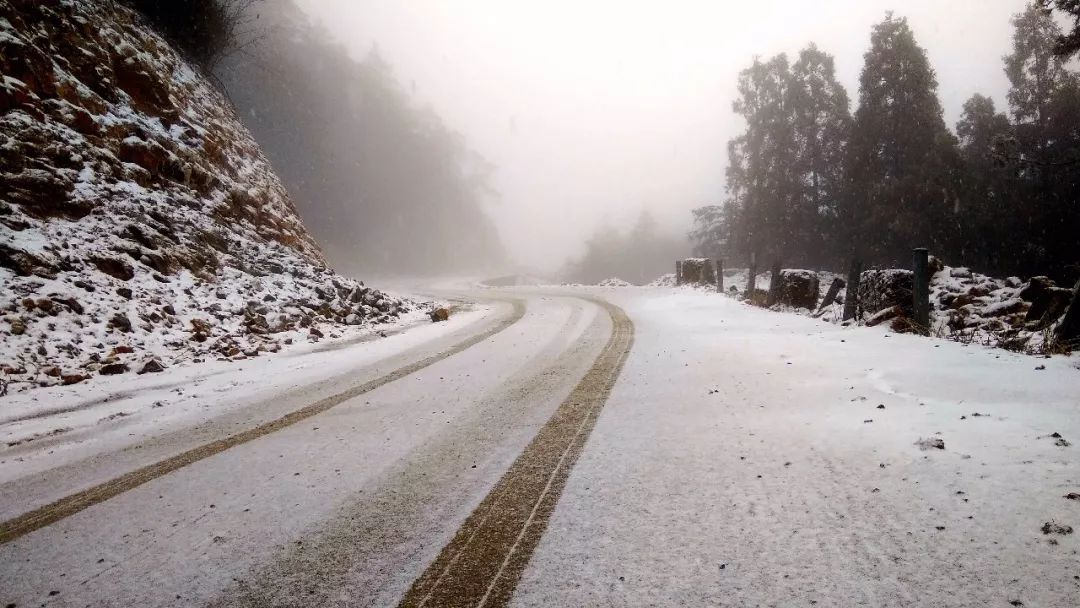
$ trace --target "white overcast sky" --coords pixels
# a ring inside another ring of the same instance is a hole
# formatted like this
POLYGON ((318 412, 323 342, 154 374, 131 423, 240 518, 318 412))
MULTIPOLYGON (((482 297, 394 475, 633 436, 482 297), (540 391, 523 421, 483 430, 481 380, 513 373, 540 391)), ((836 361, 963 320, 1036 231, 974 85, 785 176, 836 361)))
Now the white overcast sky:
POLYGON ((838 75, 849 91, 854 111, 863 53, 868 49, 871 26, 890 10, 907 17, 937 72, 947 122, 953 128, 963 101, 976 91, 992 96, 1002 109, 1007 85, 1000 58, 1010 50, 1010 16, 1024 8, 1023 0, 752 0, 748 1, 518 0, 297 0, 361 57, 375 45, 419 103, 430 106, 477 151, 498 166, 494 185, 501 195, 490 211, 511 254, 522 264, 548 270, 580 251, 582 241, 603 221, 625 227, 647 206, 669 230, 687 231, 692 207, 722 200, 726 142, 743 128, 731 111, 737 75, 755 57, 787 52, 791 58, 810 41, 836 56, 838 75))

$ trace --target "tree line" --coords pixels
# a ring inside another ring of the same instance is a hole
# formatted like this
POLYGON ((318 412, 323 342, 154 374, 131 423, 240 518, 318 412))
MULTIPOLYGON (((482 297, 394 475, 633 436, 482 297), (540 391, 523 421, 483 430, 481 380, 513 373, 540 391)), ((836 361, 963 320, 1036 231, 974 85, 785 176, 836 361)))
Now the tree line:
POLYGON ((561 279, 574 283, 595 284, 608 278, 618 278, 636 285, 644 285, 672 271, 674 259, 684 257, 688 249, 686 242, 676 234, 666 234, 649 211, 642 210, 632 227, 624 233, 609 225, 602 225, 586 240, 584 253, 579 257, 571 259, 559 272, 561 279))
POLYGON ((1080 0, 1036 0, 1013 18, 1013 42, 1003 66, 1010 83, 1006 111, 999 111, 993 100, 977 93, 964 104, 961 118, 952 132, 944 121, 935 72, 906 19, 890 13, 873 28, 860 77, 858 106, 852 114, 848 94, 836 78, 833 56, 810 44, 792 63, 785 54, 754 62, 739 74, 734 112, 745 121, 745 131, 729 142, 725 195, 722 204, 695 208, 690 238, 698 255, 744 261, 755 255, 762 264, 781 259, 785 265, 841 269, 854 258, 867 265, 907 267, 913 246, 925 246, 952 265, 967 265, 992 274, 1048 275, 1075 279, 1080 259, 1080 77, 1067 62, 1080 44, 1076 31, 1064 33, 1053 17, 1051 7, 1076 17, 1080 12, 1080 0))

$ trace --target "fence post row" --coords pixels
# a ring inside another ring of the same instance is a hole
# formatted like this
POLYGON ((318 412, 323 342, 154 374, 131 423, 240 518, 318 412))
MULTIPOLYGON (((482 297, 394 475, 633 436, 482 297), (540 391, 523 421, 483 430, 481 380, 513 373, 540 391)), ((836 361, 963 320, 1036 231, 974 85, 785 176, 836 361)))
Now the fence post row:
POLYGON ((914 248, 913 253, 913 306, 914 320, 921 330, 926 331, 929 327, 929 286, 930 280, 928 258, 928 250, 924 248, 914 248))
POLYGON ((850 263, 844 304, 843 321, 855 318, 857 314, 858 295, 862 266, 861 261, 854 257, 850 263))

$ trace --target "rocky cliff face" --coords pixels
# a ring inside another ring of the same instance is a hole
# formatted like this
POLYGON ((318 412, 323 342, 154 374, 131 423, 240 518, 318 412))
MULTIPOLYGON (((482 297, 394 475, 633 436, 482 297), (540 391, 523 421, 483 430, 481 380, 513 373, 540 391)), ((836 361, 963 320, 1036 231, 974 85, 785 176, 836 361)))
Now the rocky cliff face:
POLYGON ((242 127, 225 99, 132 11, 118 3, 101 0, 0 0, 0 286, 0 370, 26 386, 79 380, 95 373, 120 373, 184 359, 254 356, 296 339, 316 339, 334 325, 390 321, 409 306, 333 273, 299 218, 287 194, 249 133, 242 127))

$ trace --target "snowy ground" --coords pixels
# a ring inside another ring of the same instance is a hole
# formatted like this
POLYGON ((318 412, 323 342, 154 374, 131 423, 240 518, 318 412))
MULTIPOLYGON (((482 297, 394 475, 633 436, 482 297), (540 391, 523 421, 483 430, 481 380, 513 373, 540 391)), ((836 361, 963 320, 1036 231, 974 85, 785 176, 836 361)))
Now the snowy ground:
POLYGON ((1043 534, 1045 522, 1080 527, 1080 502, 1064 496, 1080 490, 1078 446, 1056 445, 1055 431, 1067 441, 1080 440, 1080 372, 1076 358, 1044 359, 868 328, 842 328, 792 314, 780 314, 690 290, 596 290, 625 308, 637 326, 634 348, 514 598, 515 606, 749 606, 753 605, 900 606, 1074 605, 1080 594, 1080 544, 1076 535, 1043 534), (944 449, 920 450, 919 439, 943 439, 944 449))
MULTIPOLYGON (((275 413, 325 392, 334 379, 378 363, 408 350, 467 330, 499 311, 497 303, 471 305, 451 316, 449 322, 433 324, 424 312, 404 314, 398 322, 376 328, 343 328, 338 338, 316 343, 300 343, 252 361, 215 361, 171 367, 157 374, 102 377, 93 382, 10 394, 0 400, 0 484, 138 443, 171 430, 196 427, 239 410, 253 410, 254 419, 271 419, 275 413)), ((28 508, 29 496, 17 501, 1 501, 0 516, 10 516, 28 508)), ((70 488, 57 488, 58 495, 45 494, 37 502, 57 497, 70 488)))
POLYGON ((630 355, 513 596, 514 606, 1010 606, 1073 606, 1080 595, 1080 540, 1067 527, 1080 527, 1080 479, 1080 436, 1080 362, 1074 357, 1041 358, 863 327, 842 327, 800 315, 761 310, 710 292, 681 288, 519 287, 470 291, 488 307, 365 344, 287 357, 284 353, 234 365, 267 365, 256 373, 229 367, 177 395, 174 387, 145 388, 139 396, 87 405, 88 411, 43 415, 52 404, 67 404, 59 387, 19 395, 22 411, 41 416, 7 425, 50 425, 64 415, 84 421, 80 431, 0 449, 0 498, 4 519, 178 448, 161 437, 183 427, 191 438, 280 415, 345 383, 380 374, 454 342, 509 313, 510 304, 492 299, 520 298, 527 305, 523 319, 475 346, 293 426, 192 464, 0 547, 0 603, 67 605, 394 605, 457 531, 591 364, 612 327, 599 307, 578 298, 599 296, 624 308, 637 328, 630 355), (137 404, 137 414, 100 422, 110 412, 137 404), (155 409, 154 393, 176 401, 155 409), (916 444, 941 439, 943 450, 916 444))

